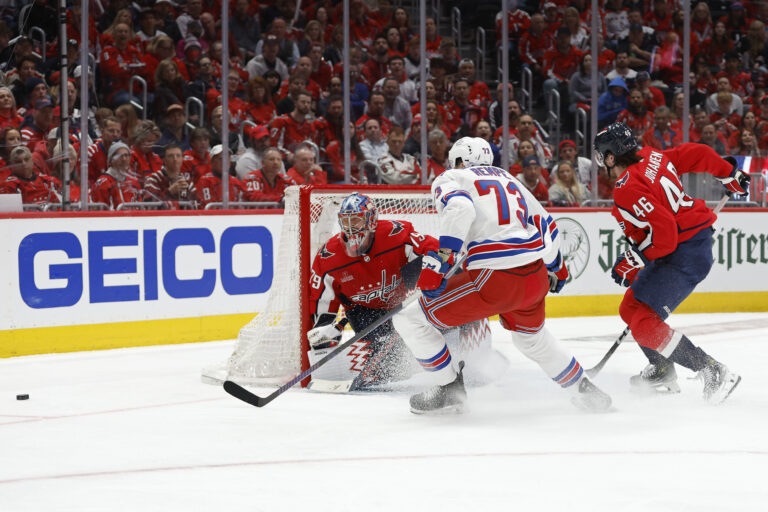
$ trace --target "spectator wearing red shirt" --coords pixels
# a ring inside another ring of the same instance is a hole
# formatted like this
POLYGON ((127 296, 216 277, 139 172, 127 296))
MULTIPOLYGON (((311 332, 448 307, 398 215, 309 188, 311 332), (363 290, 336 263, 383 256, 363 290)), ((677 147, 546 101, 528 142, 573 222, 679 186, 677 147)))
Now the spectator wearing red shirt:
MULTIPOLYGON (((222 186, 223 182, 222 177, 223 155, 224 147, 220 144, 212 147, 210 151, 211 172, 201 177, 195 186, 197 199, 201 209, 204 209, 209 203, 222 201, 222 186)), ((232 179, 228 179, 229 197, 229 201, 240 201, 240 196, 236 181, 232 179)))
POLYGON ((53 128, 48 134, 46 139, 37 142, 32 153, 35 173, 49 176, 53 176, 53 166, 52 157, 54 148, 58 140, 58 128, 53 128))
POLYGON ((130 26, 120 23, 114 27, 114 45, 104 48, 100 64, 102 74, 108 81, 109 85, 106 90, 113 91, 108 95, 107 100, 114 109, 130 101, 131 95, 128 90, 130 78, 135 75, 144 75, 146 66, 138 49, 129 42, 130 32, 130 26))
POLYGON ((296 185, 322 185, 327 184, 327 174, 316 162, 315 152, 310 148, 306 146, 301 146, 295 151, 294 166, 287 171, 287 177, 293 180, 296 185))
POLYGON ((635 137, 639 138, 654 126, 654 118, 653 111, 649 110, 645 105, 642 90, 635 88, 630 91, 628 105, 627 109, 621 111, 618 115, 616 121, 625 123, 633 132, 635 137))
POLYGON ((0 184, 0 194, 10 194, 17 193, 22 195, 22 204, 39 204, 61 200, 56 190, 61 187, 56 178, 35 173, 32 152, 25 146, 18 146, 11 151, 10 162, 12 167, 11 172, 0 184))
POLYGON ((472 101, 469 97, 470 89, 468 81, 464 78, 459 78, 454 83, 453 89, 454 93, 454 99, 446 104, 445 108, 450 117, 447 123, 453 134, 458 134, 461 136, 467 136, 472 133, 477 123, 482 119, 487 119, 487 109, 478 101, 472 101))
POLYGON ((661 90, 651 85, 650 74, 646 71, 637 72, 636 81, 636 87, 640 90, 643 95, 645 106, 648 110, 653 111, 660 106, 666 105, 664 95, 661 90))
POLYGON ((428 59, 441 56, 439 49, 442 42, 442 38, 437 31, 437 25, 433 17, 427 17, 425 21, 426 43, 426 50, 428 59))
POLYGON ((210 155, 209 151, 210 147, 210 134, 206 128, 202 127, 194 128, 190 133, 190 144, 191 148, 183 152, 183 160, 181 172, 186 181, 194 185, 198 182, 201 177, 211 172, 210 155))
POLYGON ((534 196, 540 203, 545 204, 549 202, 549 193, 547 188, 541 179, 541 165, 537 155, 531 155, 524 158, 522 162, 522 172, 516 177, 534 196))
POLYGON ((644 24, 654 29, 660 38, 664 37, 665 33, 673 29, 673 17, 668 8, 668 0, 653 0, 653 9, 644 16, 644 24))
POLYGON ((472 59, 464 58, 459 62, 457 76, 466 80, 469 86, 468 100, 475 105, 487 109, 493 101, 487 84, 479 80, 476 80, 476 68, 472 59))
POLYGON ((105 203, 112 210, 117 209, 121 203, 136 202, 140 200, 140 191, 137 182, 129 177, 131 167, 131 152, 129 147, 121 141, 116 141, 110 147, 108 153, 108 169, 94 184, 92 192, 94 202, 105 203))
POLYGON ((283 200, 285 190, 288 186, 296 184, 290 177, 280 174, 282 167, 282 161, 280 156, 280 152, 273 148, 267 149, 264 155, 261 169, 252 172, 247 175, 244 181, 246 193, 246 200, 252 202, 279 202, 283 200))
POLYGON ((0 87, 0 131, 10 126, 10 127, 19 128, 24 120, 22 116, 17 112, 15 99, 11 90, 7 87, 0 87))
POLYGON ((555 46, 545 54, 544 61, 544 73, 547 78, 544 82, 543 86, 545 98, 549 97, 553 89, 558 88, 563 99, 560 105, 567 105, 567 90, 570 77, 577 71, 581 60, 582 52, 571 44, 571 37, 570 30, 565 27, 560 27, 557 31, 555 46))
POLYGON ((366 6, 363 0, 353 0, 350 4, 350 33, 353 40, 358 42, 369 49, 377 34, 383 28, 377 23, 375 19, 368 15, 366 6))
POLYGON ((670 114, 670 109, 665 106, 660 106, 654 112, 654 128, 647 130, 642 137, 642 145, 655 148, 662 151, 679 146, 682 142, 682 134, 675 132, 669 128, 670 114))
POLYGON ((523 32, 520 38, 519 47, 520 59, 526 65, 540 78, 543 73, 544 58, 547 52, 551 47, 553 42, 550 36, 545 33, 546 23, 542 14, 536 13, 531 16, 530 21, 530 29, 523 32))
POLYGON ((35 110, 32 116, 27 118, 22 124, 20 129, 23 143, 33 150, 37 143, 44 140, 51 128, 53 115, 54 106, 50 97, 46 97, 38 100, 35 104, 35 110))
POLYGON ((115 116, 107 116, 101 122, 100 128, 102 136, 101 139, 97 139, 92 145, 88 147, 88 180, 90 185, 96 181, 100 176, 106 172, 108 167, 107 158, 108 152, 112 144, 120 139, 122 135, 121 123, 115 116))
POLYGON ((310 48, 308 55, 312 64, 312 71, 309 78, 319 84, 319 85, 323 90, 327 90, 331 78, 333 74, 333 68, 331 64, 323 59, 323 45, 317 43, 313 43, 310 48))
POLYGON ((330 142, 337 140, 342 137, 343 121, 343 98, 337 94, 329 97, 325 116, 317 117, 313 122, 315 134, 312 140, 319 146, 322 152, 330 142))
POLYGON ((373 45, 373 52, 362 66, 361 73, 368 84, 375 84, 389 72, 388 67, 389 57, 387 40, 385 36, 381 35, 375 37, 373 45))
POLYGON ((321 92, 321 88, 319 84, 310 78, 312 70, 312 63, 309 57, 304 56, 299 58, 290 78, 283 81, 278 94, 278 99, 283 99, 288 95, 289 85, 289 80, 293 81, 295 77, 300 77, 304 79, 304 82, 301 88, 310 92, 314 100, 319 100, 321 92))
POLYGON ((365 140, 365 122, 370 119, 378 119, 381 128, 382 137, 386 138, 392 126, 392 122, 388 118, 384 117, 384 112, 386 104, 386 100, 384 94, 380 91, 373 91, 370 96, 366 113, 359 118, 355 124, 355 129, 359 141, 365 140))
POLYGON ((265 80, 261 76, 250 79, 246 87, 246 97, 248 104, 246 108, 246 112, 249 118, 258 124, 267 125, 275 116, 275 105, 272 100, 272 96, 265 80))
POLYGON ((274 119, 270 124, 270 129, 271 145, 281 151, 289 163, 293 160, 293 152, 300 143, 306 140, 312 140, 314 134, 313 127, 313 123, 308 117, 311 111, 311 94, 307 91, 301 91, 295 103, 294 110, 289 114, 282 115, 274 119))
POLYGON ((725 69, 717 74, 715 78, 727 77, 731 84, 731 91, 735 94, 739 95, 745 103, 751 103, 755 88, 753 84, 751 74, 746 72, 742 71, 741 60, 741 56, 736 51, 732 51, 725 54, 725 69))
POLYGON ((162 159, 155 153, 156 146, 161 136, 161 131, 153 121, 147 120, 143 120, 137 124, 134 133, 131 149, 132 156, 131 161, 132 174, 139 184, 143 186, 146 178, 151 175, 161 170, 163 163, 162 159))

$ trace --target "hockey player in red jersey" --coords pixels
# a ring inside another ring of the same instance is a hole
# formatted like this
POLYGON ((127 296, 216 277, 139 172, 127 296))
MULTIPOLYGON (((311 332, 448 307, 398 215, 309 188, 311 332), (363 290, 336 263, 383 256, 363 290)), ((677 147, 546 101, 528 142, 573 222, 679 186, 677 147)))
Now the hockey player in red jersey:
POLYGON ((721 181, 729 193, 746 194, 750 177, 739 169, 733 159, 723 159, 707 146, 687 143, 665 151, 648 148, 638 149, 636 140, 629 127, 622 123, 614 123, 600 132, 595 139, 595 158, 599 165, 607 167, 615 178, 613 212, 631 247, 619 256, 613 267, 612 276, 616 282, 629 287, 620 306, 620 314, 651 363, 639 374, 630 379, 634 388, 678 391, 674 362, 697 372, 704 379, 704 399, 711 403, 719 403, 726 399, 741 379, 690 341, 684 334, 671 328, 664 320, 694 289, 708 274, 713 263, 712 248, 713 224, 717 216, 700 200, 689 197, 682 188, 679 175, 688 172, 708 172, 721 181))
POLYGON ((423 257, 422 268, 417 285, 424 295, 394 317, 394 325, 425 371, 431 372, 437 385, 410 398, 411 412, 418 414, 462 411, 466 397, 462 372, 463 364, 453 361, 451 353, 439 329, 499 314, 503 327, 511 331, 513 341, 520 351, 538 364, 553 381, 569 392, 574 406, 599 413, 610 408, 611 399, 588 379, 578 361, 545 327, 545 297, 549 291, 560 292, 569 275, 559 248, 560 239, 555 222, 525 187, 505 170, 491 166, 493 156, 488 142, 479 138, 465 137, 457 141, 449 152, 450 169, 436 178, 432 185, 432 192, 437 211, 440 232, 439 251, 430 251, 423 257), (466 272, 445 279, 453 257, 465 248, 467 252, 466 272))
MULTIPOLYGON (((378 220, 376 207, 370 197, 355 192, 342 202, 338 215, 341 232, 331 237, 318 252, 313 262, 310 284, 311 312, 314 316, 314 327, 307 334, 311 348, 323 348, 342 334, 334 323, 339 307, 344 306, 346 317, 354 331, 361 330, 400 304, 409 290, 413 288, 421 266, 421 256, 438 248, 437 239, 417 233, 410 222, 378 220)), ((409 358, 404 344, 393 328, 392 322, 388 321, 372 332, 368 338, 370 351, 368 361, 351 389, 361 388, 406 377, 403 372, 409 368, 409 358)))

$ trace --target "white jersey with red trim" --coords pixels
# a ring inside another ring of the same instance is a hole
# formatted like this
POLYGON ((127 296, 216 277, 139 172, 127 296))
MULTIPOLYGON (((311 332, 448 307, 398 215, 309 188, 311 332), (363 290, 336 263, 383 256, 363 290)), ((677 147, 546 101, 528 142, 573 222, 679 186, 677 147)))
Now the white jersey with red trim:
POLYGON ((518 267, 542 259, 547 265, 556 259, 560 243, 555 222, 524 185, 503 169, 490 166, 476 166, 462 169, 450 169, 436 178, 432 185, 432 192, 439 216, 440 246, 449 248, 457 252, 464 248, 468 252, 467 269, 502 269, 518 267))

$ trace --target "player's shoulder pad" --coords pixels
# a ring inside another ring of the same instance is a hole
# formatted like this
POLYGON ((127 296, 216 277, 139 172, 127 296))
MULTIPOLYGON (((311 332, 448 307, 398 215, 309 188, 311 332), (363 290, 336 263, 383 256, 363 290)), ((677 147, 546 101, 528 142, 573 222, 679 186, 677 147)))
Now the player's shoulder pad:
POLYGON ((407 238, 414 230, 412 223, 404 220, 380 220, 378 222, 376 232, 389 237, 402 237, 407 238))

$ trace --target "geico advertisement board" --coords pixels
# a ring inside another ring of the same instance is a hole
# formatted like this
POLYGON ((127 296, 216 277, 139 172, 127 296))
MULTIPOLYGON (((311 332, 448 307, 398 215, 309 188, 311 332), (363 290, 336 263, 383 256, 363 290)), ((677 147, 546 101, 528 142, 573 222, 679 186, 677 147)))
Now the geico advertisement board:
MULTIPOLYGON (((626 289, 614 283, 609 274, 618 255, 628 247, 616 220, 607 212, 552 211, 552 215, 556 222, 561 237, 562 249, 571 276, 570 280, 561 293, 565 295, 600 295, 623 294, 626 289)), ((708 277, 695 289, 699 292, 768 291, 768 212, 729 211, 720 213, 714 226, 713 249, 714 264, 708 277)))
POLYGON ((281 225, 282 215, 160 215, 125 217, 92 217, 0 219, 0 236, 3 242, 0 251, 0 265, 3 275, 0 285, 0 330, 75 324, 90 324, 256 312, 265 304, 274 276, 276 251, 281 225))

